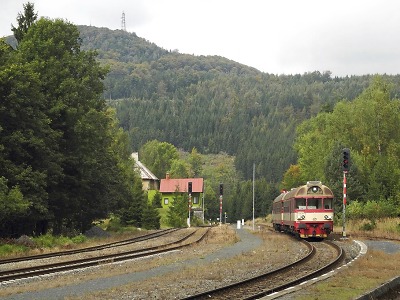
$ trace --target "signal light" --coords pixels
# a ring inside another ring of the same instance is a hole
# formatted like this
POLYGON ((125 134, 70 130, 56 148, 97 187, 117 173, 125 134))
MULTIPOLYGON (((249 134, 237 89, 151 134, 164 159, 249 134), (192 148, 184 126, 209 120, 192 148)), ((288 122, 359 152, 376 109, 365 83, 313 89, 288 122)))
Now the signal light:
POLYGON ((349 171, 350 161, 350 149, 348 148, 344 148, 343 151, 343 161, 342 165, 343 167, 343 171, 349 171))
POLYGON ((192 182, 188 182, 188 193, 191 194, 192 192, 192 182))
POLYGON ((221 183, 219 187, 220 195, 223 195, 223 184, 221 183))

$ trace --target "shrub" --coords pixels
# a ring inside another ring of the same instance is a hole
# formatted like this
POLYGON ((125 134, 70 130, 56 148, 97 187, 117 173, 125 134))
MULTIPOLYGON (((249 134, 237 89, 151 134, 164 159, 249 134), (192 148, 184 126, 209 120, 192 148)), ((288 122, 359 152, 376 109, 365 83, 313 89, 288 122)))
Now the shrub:
POLYGON ((76 244, 80 244, 85 242, 87 241, 87 237, 85 235, 81 234, 76 236, 72 238, 71 237, 71 241, 76 244))
POLYGON ((376 229, 377 225, 374 219, 373 221, 365 223, 361 226, 360 225, 360 230, 365 231, 371 231, 375 229, 376 229))

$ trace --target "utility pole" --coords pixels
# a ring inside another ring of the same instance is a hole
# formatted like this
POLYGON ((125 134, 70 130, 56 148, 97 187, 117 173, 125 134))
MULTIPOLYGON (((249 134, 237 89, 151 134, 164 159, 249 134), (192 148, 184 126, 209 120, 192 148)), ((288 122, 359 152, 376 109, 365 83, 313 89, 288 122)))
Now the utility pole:
POLYGON ((255 229, 255 163, 253 163, 253 200, 252 198, 253 202, 253 212, 252 210, 253 216, 253 224, 252 222, 253 232, 255 229))

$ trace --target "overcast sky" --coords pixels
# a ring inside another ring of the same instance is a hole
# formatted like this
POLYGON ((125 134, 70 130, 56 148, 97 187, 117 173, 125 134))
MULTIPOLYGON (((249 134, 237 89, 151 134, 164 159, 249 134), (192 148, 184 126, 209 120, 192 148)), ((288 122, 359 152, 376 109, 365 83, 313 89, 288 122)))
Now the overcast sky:
MULTIPOLYGON (((115 29, 121 29, 122 12, 125 12, 125 22, 127 31, 134 32, 139 36, 167 50, 177 50, 181 53, 200 55, 218 55, 258 69, 264 72, 276 74, 301 74, 314 71, 331 71, 334 76, 373 74, 400 74, 400 1, 396 0, 231 0, 98 0, 31 0, 39 17, 60 18, 67 20, 77 25, 90 25, 115 29)), ((11 35, 11 24, 17 25, 16 18, 18 13, 23 11, 23 4, 28 1, 16 0, 1 0, 0 11, 0 36, 11 35)))

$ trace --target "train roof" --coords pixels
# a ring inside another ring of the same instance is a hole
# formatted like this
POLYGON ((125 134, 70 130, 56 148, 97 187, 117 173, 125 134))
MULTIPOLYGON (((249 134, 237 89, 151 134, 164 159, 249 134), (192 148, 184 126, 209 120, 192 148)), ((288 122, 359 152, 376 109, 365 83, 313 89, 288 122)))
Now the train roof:
POLYGON ((274 202, 277 202, 285 199, 294 198, 304 198, 317 196, 318 197, 333 197, 333 193, 331 189, 328 187, 324 185, 319 181, 308 181, 306 185, 303 185, 296 188, 294 188, 289 191, 281 193, 277 198, 275 198, 274 202))

